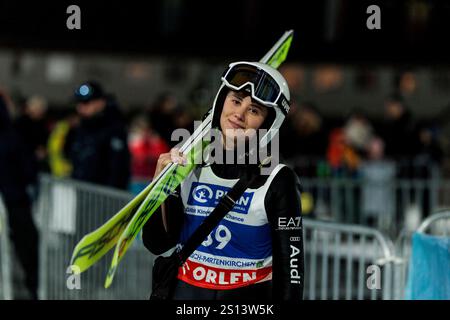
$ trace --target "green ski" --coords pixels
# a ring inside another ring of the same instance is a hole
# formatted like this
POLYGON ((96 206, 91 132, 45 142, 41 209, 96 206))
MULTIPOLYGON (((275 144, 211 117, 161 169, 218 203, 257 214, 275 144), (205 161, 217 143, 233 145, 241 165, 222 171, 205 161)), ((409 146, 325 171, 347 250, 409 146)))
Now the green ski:
MULTIPOLYGON (((191 169, 192 171, 193 167, 183 167, 172 163, 165 168, 151 183, 114 216, 98 229, 84 236, 74 249, 71 260, 71 265, 77 266, 82 273, 95 263, 114 246, 134 215, 138 213, 141 206, 148 197, 150 193, 155 194, 154 188, 165 190, 163 187, 179 179, 184 175, 190 173, 185 170, 191 169)), ((181 146, 180 151, 185 153, 187 157, 192 159, 198 154, 201 147, 194 145, 194 143, 203 140, 201 139, 209 130, 212 117, 208 116, 195 131, 191 137, 181 146)))

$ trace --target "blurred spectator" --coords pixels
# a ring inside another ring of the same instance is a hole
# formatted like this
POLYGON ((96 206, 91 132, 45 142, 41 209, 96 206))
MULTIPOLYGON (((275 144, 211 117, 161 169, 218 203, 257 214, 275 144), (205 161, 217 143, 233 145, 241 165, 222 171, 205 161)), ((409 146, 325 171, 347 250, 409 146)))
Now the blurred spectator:
POLYGON ((417 166, 421 168, 420 172, 416 172, 415 176, 421 178, 432 178, 431 170, 435 167, 440 166, 444 155, 444 153, 439 141, 439 128, 435 124, 431 122, 423 121, 417 126, 417 130, 418 140, 414 159, 417 166))
POLYGON ((35 159, 29 156, 26 146, 21 139, 13 127, 11 121, 6 103, 8 100, 5 93, 0 90, 0 192, 5 203, 8 215, 10 236, 15 248, 19 260, 23 267, 25 274, 25 284, 30 294, 31 299, 37 299, 38 279, 38 233, 33 220, 31 208, 32 203, 31 198, 27 191, 29 186, 36 184, 37 176, 36 167, 34 163, 35 159))
POLYGON ((49 171, 47 160, 47 143, 49 132, 48 122, 46 117, 47 109, 47 102, 43 97, 37 96, 32 96, 26 101, 22 115, 17 119, 15 124, 18 131, 30 152, 36 158, 39 171, 49 171))
POLYGON ((311 102, 304 102, 291 114, 288 117, 285 128, 283 128, 282 136, 289 139, 286 140, 292 142, 296 142, 283 144, 282 152, 285 157, 302 156, 315 156, 322 157, 325 155, 327 138, 324 126, 324 121, 317 107, 311 102))
POLYGON ((298 64, 291 63, 287 63, 280 66, 279 70, 282 74, 286 80, 290 89, 291 96, 299 94, 304 87, 305 83, 305 67, 298 64))
POLYGON ((385 225, 389 225, 389 219, 392 219, 394 211, 395 195, 394 188, 392 184, 395 178, 395 163, 384 158, 384 144, 381 138, 377 137, 373 137, 367 144, 367 160, 362 163, 360 169, 361 178, 363 179, 362 190, 362 206, 363 222, 373 227, 381 228, 385 225))
POLYGON ((373 133, 373 129, 368 118, 360 110, 354 110, 351 114, 344 127, 344 132, 347 143, 358 153, 360 157, 365 157, 367 149, 372 138, 373 133))
POLYGON ((157 161, 161 153, 165 153, 169 151, 169 147, 161 137, 151 129, 146 118, 142 116, 138 116, 133 122, 130 129, 129 142, 129 147, 131 154, 131 175, 133 180, 143 180, 148 183, 153 177, 155 170, 157 161))
POLYGON ((396 160, 401 160, 405 158, 410 158, 413 154, 415 146, 414 136, 414 126, 412 117, 401 96, 397 94, 393 94, 386 99, 384 109, 384 120, 380 128, 380 133, 381 137, 385 143, 385 155, 396 160))
POLYGON ((72 165, 71 163, 64 153, 64 148, 69 131, 77 126, 79 122, 79 116, 75 113, 72 112, 56 122, 50 134, 48 141, 48 159, 50 170, 53 175, 57 177, 69 177, 72 172, 72 165))
POLYGON ((158 96, 155 102, 148 111, 148 115, 152 128, 163 138, 166 143, 172 147, 176 145, 178 141, 171 141, 171 136, 174 129, 177 128, 175 123, 177 106, 178 102, 175 96, 169 93, 163 93, 158 96))
POLYGON ((303 176, 313 177, 317 175, 320 165, 317 159, 323 159, 326 153, 327 139, 327 134, 324 119, 315 105, 311 102, 303 102, 300 106, 293 102, 291 110, 287 117, 287 120, 280 131, 280 151, 283 157, 294 160, 296 169, 303 176))
POLYGON ((328 146, 327 153, 327 160, 331 168, 333 175, 339 177, 348 175, 353 176, 357 174, 357 170, 361 162, 361 158, 352 146, 350 146, 346 138, 345 132, 343 128, 335 128, 330 133, 328 146))
POLYGON ((69 132, 66 142, 65 150, 73 166, 72 178, 122 189, 126 189, 128 185, 130 172, 130 155, 127 142, 127 133, 123 118, 115 99, 105 94, 101 86, 95 82, 86 82, 79 86, 75 92, 76 109, 81 118, 79 126, 69 132))
MULTIPOLYGON (((414 170, 413 172, 414 178, 425 179, 439 179, 441 175, 440 170, 444 154, 439 142, 439 128, 433 122, 423 121, 417 126, 417 133, 418 139, 417 147, 414 158, 414 170)), ((432 204, 431 201, 431 193, 429 188, 417 191, 421 193, 421 207, 417 208, 420 210, 423 217, 427 217, 430 213, 432 204)))
POLYGON ((186 108, 182 106, 179 106, 175 109, 174 114, 174 129, 181 128, 185 129, 191 132, 193 132, 194 126, 194 120, 190 113, 188 112, 187 112, 186 108))
POLYGON ((402 94, 403 96, 407 96, 412 95, 415 91, 416 93, 418 83, 416 77, 415 73, 411 71, 405 71, 400 75, 399 79, 398 88, 402 94))

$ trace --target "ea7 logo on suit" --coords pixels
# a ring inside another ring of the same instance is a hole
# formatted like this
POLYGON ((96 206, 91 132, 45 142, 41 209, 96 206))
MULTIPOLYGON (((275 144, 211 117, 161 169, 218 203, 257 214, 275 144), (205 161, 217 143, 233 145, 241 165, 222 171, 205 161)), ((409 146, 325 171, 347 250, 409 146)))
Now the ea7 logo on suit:
POLYGON ((301 229, 301 217, 279 217, 278 220, 278 229, 281 230, 296 230, 301 229))

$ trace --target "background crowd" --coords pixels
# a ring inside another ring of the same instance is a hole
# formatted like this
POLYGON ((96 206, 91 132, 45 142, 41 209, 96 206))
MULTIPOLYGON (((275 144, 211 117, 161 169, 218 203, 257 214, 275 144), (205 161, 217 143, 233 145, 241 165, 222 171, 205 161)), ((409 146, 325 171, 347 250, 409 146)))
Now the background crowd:
MULTIPOLYGON (((4 89, 0 94, 0 99, 10 114, 11 127, 23 143, 24 147, 33 159, 32 169, 36 172, 45 172, 60 177, 72 177, 76 179, 123 189, 131 189, 134 182, 141 181, 148 183, 152 178, 157 158, 179 142, 171 140, 171 133, 179 127, 192 131, 194 120, 198 120, 188 105, 180 102, 175 93, 166 92, 159 94, 151 104, 130 112, 123 109, 112 93, 106 92, 97 81, 86 82, 94 93, 88 97, 77 95, 70 97, 72 108, 48 109, 46 97, 35 95, 14 102, 4 89)), ((445 146, 439 119, 428 118, 424 120, 413 115, 400 92, 394 91, 386 97, 377 117, 369 117, 364 110, 355 106, 350 111, 338 117, 324 113, 315 101, 306 101, 294 96, 292 108, 280 133, 280 152, 283 159, 295 165, 300 177, 359 177, 368 163, 395 164, 395 176, 399 178, 430 178, 434 168, 442 168, 446 153, 445 146)), ((440 169, 439 174, 446 174, 440 169)))

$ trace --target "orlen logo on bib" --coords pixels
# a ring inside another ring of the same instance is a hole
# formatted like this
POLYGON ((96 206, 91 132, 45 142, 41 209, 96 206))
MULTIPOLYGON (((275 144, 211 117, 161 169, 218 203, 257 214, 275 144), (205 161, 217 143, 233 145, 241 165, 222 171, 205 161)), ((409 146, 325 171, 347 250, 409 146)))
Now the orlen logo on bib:
MULTIPOLYGON (((187 204, 192 206, 209 207, 216 207, 221 198, 232 188, 216 185, 203 183, 193 182, 187 204)), ((247 214, 253 197, 253 193, 245 192, 237 202, 232 211, 238 213, 247 214)))

